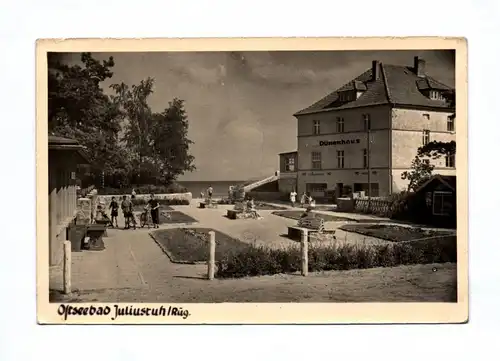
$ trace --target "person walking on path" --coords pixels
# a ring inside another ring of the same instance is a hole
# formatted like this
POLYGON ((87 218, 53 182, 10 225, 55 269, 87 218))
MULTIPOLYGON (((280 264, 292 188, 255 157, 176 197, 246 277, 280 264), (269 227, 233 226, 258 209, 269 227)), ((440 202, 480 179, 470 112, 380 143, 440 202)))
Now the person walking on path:
POLYGON ((292 207, 295 207, 296 200, 297 194, 294 189, 290 194, 290 200, 292 207))
POLYGON ((109 208, 111 211, 111 223, 112 227, 114 227, 118 228, 118 224, 117 220, 118 214, 118 207, 119 209, 118 203, 115 198, 116 197, 112 197, 109 208))
POLYGON ((154 193, 149 196, 151 197, 148 202, 150 209, 152 219, 154 228, 159 228, 159 209, 160 205, 158 201, 154 196, 154 193))

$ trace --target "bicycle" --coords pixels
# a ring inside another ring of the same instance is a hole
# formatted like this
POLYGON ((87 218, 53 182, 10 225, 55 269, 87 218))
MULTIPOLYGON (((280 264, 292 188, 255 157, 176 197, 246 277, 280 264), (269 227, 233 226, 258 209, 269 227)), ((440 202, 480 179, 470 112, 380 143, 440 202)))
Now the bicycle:
POLYGON ((140 224, 141 228, 144 228, 145 225, 147 225, 149 229, 153 222, 152 221, 151 212, 150 214, 149 207, 145 207, 143 211, 140 216, 140 224))

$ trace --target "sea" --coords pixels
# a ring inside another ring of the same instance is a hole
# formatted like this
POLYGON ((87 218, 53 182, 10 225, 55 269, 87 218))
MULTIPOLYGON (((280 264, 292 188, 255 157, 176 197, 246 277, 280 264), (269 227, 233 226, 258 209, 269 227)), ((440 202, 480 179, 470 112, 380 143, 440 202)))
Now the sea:
POLYGON ((243 180, 239 181, 178 181, 179 184, 187 188, 188 192, 192 192, 193 198, 199 198, 202 191, 206 195, 208 186, 212 186, 213 190, 213 195, 219 197, 223 197, 228 195, 229 186, 239 185, 248 181, 243 180))

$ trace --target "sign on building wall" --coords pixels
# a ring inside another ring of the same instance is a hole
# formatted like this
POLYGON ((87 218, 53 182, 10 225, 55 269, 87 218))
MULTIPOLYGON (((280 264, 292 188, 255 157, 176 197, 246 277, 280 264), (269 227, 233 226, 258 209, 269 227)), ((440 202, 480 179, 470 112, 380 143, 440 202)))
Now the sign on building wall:
POLYGON ((358 144, 362 141, 359 139, 351 139, 347 140, 343 140, 327 141, 319 141, 319 145, 321 146, 340 145, 358 144))

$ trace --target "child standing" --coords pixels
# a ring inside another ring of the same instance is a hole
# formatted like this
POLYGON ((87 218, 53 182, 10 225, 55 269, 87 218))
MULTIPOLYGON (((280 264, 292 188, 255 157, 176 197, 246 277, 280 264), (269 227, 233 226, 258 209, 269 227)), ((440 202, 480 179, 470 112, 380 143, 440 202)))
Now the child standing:
POLYGON ((130 222, 132 219, 133 223, 134 229, 136 229, 135 219, 133 219, 133 206, 131 201, 127 199, 127 195, 123 195, 123 200, 121 204, 122 211, 125 219, 125 229, 129 229, 130 227, 130 222))
POLYGON ((109 209, 111 210, 111 225, 114 229, 115 225, 117 229, 118 227, 117 217, 118 215, 118 209, 119 207, 115 197, 112 197, 112 200, 111 200, 109 209))

